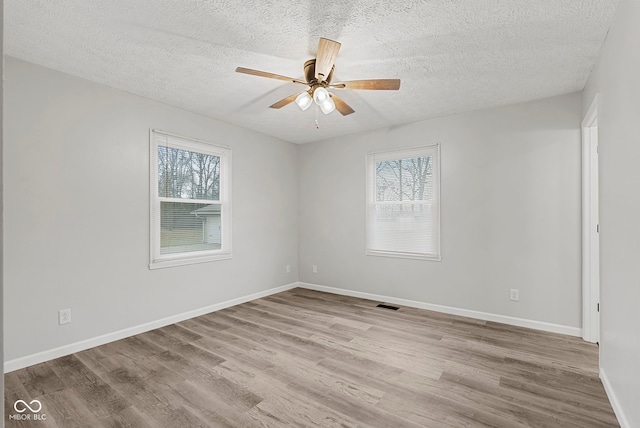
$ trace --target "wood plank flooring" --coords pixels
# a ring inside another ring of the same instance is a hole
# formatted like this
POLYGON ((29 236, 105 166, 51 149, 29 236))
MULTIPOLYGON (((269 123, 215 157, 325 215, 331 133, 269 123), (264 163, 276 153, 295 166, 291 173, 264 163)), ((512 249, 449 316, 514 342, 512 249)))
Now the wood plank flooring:
POLYGON ((404 307, 396 311, 376 307, 377 302, 301 289, 294 289, 10 373, 5 375, 5 426, 10 427, 362 427, 619 427, 597 373, 597 347, 576 338, 404 307), (47 421, 9 421, 16 399, 28 402, 40 400, 47 421))

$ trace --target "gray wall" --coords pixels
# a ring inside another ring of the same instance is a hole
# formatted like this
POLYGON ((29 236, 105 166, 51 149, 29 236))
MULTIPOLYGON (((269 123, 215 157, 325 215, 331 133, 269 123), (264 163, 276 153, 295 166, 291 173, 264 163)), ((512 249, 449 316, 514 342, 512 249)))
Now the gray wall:
POLYGON ((299 278, 303 282, 424 302, 580 328, 581 318, 581 181, 580 148, 581 94, 572 94, 543 100, 420 122, 385 130, 303 145, 300 150, 299 227, 299 278), (435 143, 441 144, 441 262, 365 256, 365 153, 435 143), (509 288, 520 289, 520 302, 509 302, 509 288), (318 265, 318 274, 312 274, 312 264, 318 265))
POLYGON ((297 146, 250 131, 125 93, 18 60, 7 57, 5 91, 5 157, 4 161, 5 195, 5 338, 6 360, 18 358, 291 283, 297 281, 297 146), (149 271, 149 131, 150 127, 229 146, 233 149, 233 260, 149 271), (57 326, 57 310, 72 308, 72 324, 57 326), (292 273, 285 274, 285 264, 292 265, 292 273))
POLYGON ((638 127, 640 116, 640 1, 622 0, 602 50, 600 58, 584 91, 584 113, 592 103, 595 94, 599 93, 598 123, 599 141, 601 256, 601 367, 620 408, 624 409, 629 427, 640 426, 640 409, 638 405, 640 394, 640 312, 638 308, 640 300, 640 141, 638 127))

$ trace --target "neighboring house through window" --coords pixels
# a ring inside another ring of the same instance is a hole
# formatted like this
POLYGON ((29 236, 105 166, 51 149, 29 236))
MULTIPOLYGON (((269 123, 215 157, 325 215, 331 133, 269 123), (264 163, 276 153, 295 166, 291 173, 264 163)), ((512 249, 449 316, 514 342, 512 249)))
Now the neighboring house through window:
POLYGON ((151 253, 150 268, 156 268, 225 259, 231 258, 231 204, 230 185, 231 152, 229 148, 174 135, 160 131, 151 130, 151 178, 151 253))
POLYGON ((432 260, 440 260, 440 211, 439 196, 440 190, 439 145, 434 145, 407 149, 367 154, 367 195, 366 254, 371 255, 412 258, 432 260))

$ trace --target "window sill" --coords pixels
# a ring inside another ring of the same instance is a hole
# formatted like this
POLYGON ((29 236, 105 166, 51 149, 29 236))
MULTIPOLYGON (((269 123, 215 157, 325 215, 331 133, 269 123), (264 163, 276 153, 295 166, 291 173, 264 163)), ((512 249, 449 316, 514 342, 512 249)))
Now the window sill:
POLYGON ((431 255, 415 253, 403 252, 398 252, 375 250, 366 250, 365 254, 369 256, 389 257, 394 258, 399 258, 420 260, 437 261, 441 261, 442 259, 440 255, 431 255))
POLYGON ((210 262, 215 261, 223 260, 227 260, 232 258, 232 253, 219 253, 219 254, 196 257, 190 257, 154 260, 148 265, 150 270, 187 265, 210 262))

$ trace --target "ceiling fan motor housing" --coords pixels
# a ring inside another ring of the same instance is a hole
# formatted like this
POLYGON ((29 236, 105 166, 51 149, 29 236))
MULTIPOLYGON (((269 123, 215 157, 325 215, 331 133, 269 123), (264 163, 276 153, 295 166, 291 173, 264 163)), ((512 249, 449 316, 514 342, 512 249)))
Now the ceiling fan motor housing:
POLYGON ((312 90, 319 86, 325 87, 329 85, 332 79, 335 66, 332 67, 329 75, 326 80, 319 82, 315 77, 315 67, 316 59, 310 59, 304 63, 304 69, 305 79, 309 84, 312 88, 312 90))

